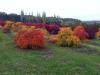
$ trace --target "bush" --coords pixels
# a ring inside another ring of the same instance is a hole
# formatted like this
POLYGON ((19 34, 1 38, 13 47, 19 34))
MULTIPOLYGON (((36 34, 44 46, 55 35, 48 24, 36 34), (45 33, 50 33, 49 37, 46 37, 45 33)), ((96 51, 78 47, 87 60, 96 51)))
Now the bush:
POLYGON ((10 21, 6 21, 4 26, 3 27, 3 32, 5 33, 10 32, 10 30, 12 26, 14 23, 15 22, 10 21))
POLYGON ((23 23, 21 22, 16 22, 16 23, 12 25, 12 30, 15 32, 17 32, 22 29, 23 23))
POLYGON ((47 31, 51 34, 57 34, 59 30, 59 26, 54 24, 50 25, 47 25, 46 27, 47 31))
POLYGON ((21 29, 19 30, 34 30, 35 28, 35 26, 30 26, 22 25, 21 29))
POLYGON ((79 25, 80 26, 76 26, 73 31, 74 31, 74 33, 80 40, 84 40, 88 39, 88 34, 85 29, 84 27, 79 25))
POLYGON ((37 28, 45 28, 47 24, 43 23, 34 23, 33 26, 35 26, 37 28))
POLYGON ((35 29, 35 26, 29 25, 27 25, 21 22, 17 22, 13 25, 12 26, 12 30, 15 32, 17 32, 21 30, 31 30, 35 29))
POLYGON ((24 35, 27 31, 24 30, 22 31, 17 32, 14 38, 14 43, 21 48, 27 48, 28 46, 29 45, 25 46, 24 43, 26 42, 21 42, 25 39, 26 41, 25 35, 24 35))
POLYGON ((43 33, 39 30, 32 30, 30 36, 31 34, 31 40, 32 38, 31 42, 32 40, 31 46, 32 44, 32 49, 37 48, 43 48, 44 46, 44 41, 45 41, 43 33))
POLYGON ((67 45, 68 46, 72 47, 70 46, 76 46, 77 48, 80 44, 80 40, 77 36, 73 35, 70 36, 66 39, 67 45))
POLYGON ((95 36, 96 38, 100 38, 100 27, 98 31, 99 32, 96 32, 95 36))
POLYGON ((5 24, 5 22, 4 21, 0 21, 0 26, 4 26, 5 24))
POLYGON ((71 28, 69 27, 65 28, 61 28, 59 32, 57 37, 58 39, 57 40, 57 44, 61 46, 69 46, 67 47, 71 46, 75 46, 78 47, 80 44, 80 39, 74 35, 73 36, 73 32, 71 28))
POLYGON ((85 25, 86 32, 88 33, 89 37, 87 38, 91 39, 95 38, 95 34, 98 30, 98 27, 100 27, 94 24, 92 25, 85 25))
POLYGON ((41 30, 44 35, 45 40, 49 41, 48 40, 50 35, 46 29, 44 28, 39 28, 37 29, 41 30))
POLYGON ((57 36, 58 35, 50 35, 49 40, 49 42, 56 44, 58 39, 57 36))
POLYGON ((18 32, 14 38, 14 42, 18 47, 23 48, 30 48, 34 49, 39 48, 43 48, 45 43, 44 36, 42 32, 40 31, 42 30, 38 30, 34 29, 36 30, 22 30, 18 32))

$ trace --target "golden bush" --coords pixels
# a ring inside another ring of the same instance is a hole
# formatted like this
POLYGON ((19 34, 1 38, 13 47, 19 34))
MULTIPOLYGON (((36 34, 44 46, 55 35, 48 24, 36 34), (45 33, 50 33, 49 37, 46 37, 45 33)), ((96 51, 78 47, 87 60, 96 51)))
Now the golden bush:
POLYGON ((59 32, 58 33, 57 40, 57 44, 61 46, 79 46, 80 44, 80 39, 76 36, 74 35, 72 29, 69 27, 65 28, 61 28, 59 32))
POLYGON ((99 32, 96 32, 95 36, 96 38, 100 38, 100 27, 98 31, 99 32))
POLYGON ((2 29, 3 29, 3 32, 8 33, 6 32, 10 32, 11 28, 14 23, 15 22, 10 21, 6 21, 5 24, 2 29))
POLYGON ((15 32, 17 32, 22 29, 23 23, 21 22, 17 22, 13 25, 12 26, 12 30, 15 32))

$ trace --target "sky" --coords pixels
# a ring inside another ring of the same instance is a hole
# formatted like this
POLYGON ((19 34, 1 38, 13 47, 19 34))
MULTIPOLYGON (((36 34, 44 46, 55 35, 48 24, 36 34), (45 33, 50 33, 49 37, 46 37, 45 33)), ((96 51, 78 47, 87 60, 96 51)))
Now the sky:
POLYGON ((100 0, 0 0, 0 13, 1 11, 3 12, 7 12, 8 14, 11 13, 15 13, 20 14, 21 10, 24 10, 25 14, 29 14, 29 12, 32 13, 32 11, 34 16, 35 14, 36 16, 37 12, 41 14, 45 11, 47 16, 53 16, 54 14, 63 18, 74 18, 82 20, 100 20, 100 0))

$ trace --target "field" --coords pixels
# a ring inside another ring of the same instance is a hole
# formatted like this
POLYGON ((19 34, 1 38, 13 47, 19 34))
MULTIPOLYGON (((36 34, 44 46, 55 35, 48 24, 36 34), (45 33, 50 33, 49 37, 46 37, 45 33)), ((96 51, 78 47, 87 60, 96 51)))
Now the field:
POLYGON ((15 47, 15 45, 13 44, 11 39, 13 34, 11 33, 5 34, 0 31, 0 75, 100 75, 100 41, 99 39, 95 39, 88 42, 89 43, 84 43, 83 42, 82 47, 78 48, 63 47, 59 47, 50 43, 47 43, 46 45, 46 49, 40 51, 36 50, 32 51, 33 50, 23 50, 19 48, 15 47))

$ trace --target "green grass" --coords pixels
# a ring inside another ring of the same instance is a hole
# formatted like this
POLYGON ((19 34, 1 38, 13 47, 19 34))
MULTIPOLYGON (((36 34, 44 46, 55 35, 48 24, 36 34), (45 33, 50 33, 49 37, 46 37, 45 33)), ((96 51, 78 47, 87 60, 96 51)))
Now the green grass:
MULTIPOLYGON (((16 48, 12 42, 12 36, 9 34, 3 34, 0 30, 0 38, 3 40, 0 40, 0 75, 100 75, 100 55, 98 54, 90 54, 79 52, 77 50, 82 48, 70 48, 66 47, 66 48, 59 47, 55 45, 48 43, 46 45, 47 51, 31 51, 33 50, 28 51, 24 51, 18 48, 16 48)), ((94 45, 89 43, 87 44, 83 44, 85 45, 84 47, 88 49, 90 49, 92 47, 97 50, 97 53, 100 48, 98 45, 94 45), (93 45, 94 46, 88 46, 91 45, 93 45)), ((98 43, 100 44, 100 40, 97 41, 99 41, 98 43)), ((94 39, 93 41, 95 41, 94 39)))

